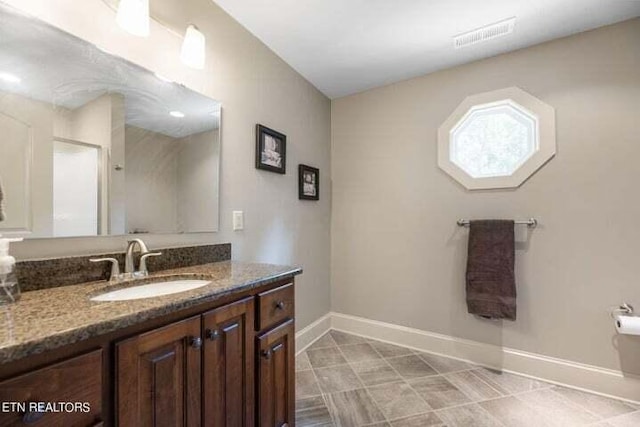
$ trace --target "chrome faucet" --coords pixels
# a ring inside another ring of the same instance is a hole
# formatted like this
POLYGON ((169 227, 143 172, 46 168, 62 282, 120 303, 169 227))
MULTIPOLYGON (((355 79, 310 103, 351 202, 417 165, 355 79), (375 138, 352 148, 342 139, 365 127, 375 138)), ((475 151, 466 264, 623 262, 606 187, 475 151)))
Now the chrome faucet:
POLYGON ((111 272, 109 280, 111 282, 118 282, 148 276, 147 258, 162 255, 162 252, 150 252, 144 242, 140 239, 133 239, 128 242, 125 258, 125 269, 124 273, 120 273, 120 270, 118 260, 114 258, 104 258, 90 259, 91 262, 111 262, 112 264, 111 272), (137 245, 141 254, 138 271, 135 270, 135 266, 134 253, 137 245))
POLYGON ((125 258, 125 271, 124 273, 125 277, 146 277, 148 274, 148 270, 146 262, 148 257, 156 256, 160 256, 162 252, 150 252, 144 242, 140 239, 133 239, 128 242, 125 258), (134 254, 136 246, 138 245, 141 255, 138 271, 135 271, 134 262, 134 254))
POLYGON ((138 246, 142 254, 148 253, 149 251, 145 243, 140 239, 133 239, 128 241, 128 245, 126 250, 125 263, 125 274, 132 274, 135 272, 134 261, 134 253, 136 246, 138 246))

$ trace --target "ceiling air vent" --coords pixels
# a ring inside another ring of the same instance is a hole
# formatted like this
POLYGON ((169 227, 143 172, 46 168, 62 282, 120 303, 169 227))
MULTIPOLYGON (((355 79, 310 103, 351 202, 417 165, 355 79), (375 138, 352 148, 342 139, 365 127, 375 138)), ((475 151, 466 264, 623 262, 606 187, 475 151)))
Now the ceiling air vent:
POLYGON ((454 48, 458 49, 486 41, 512 33, 515 25, 516 18, 514 17, 504 20, 458 35, 454 37, 454 48))

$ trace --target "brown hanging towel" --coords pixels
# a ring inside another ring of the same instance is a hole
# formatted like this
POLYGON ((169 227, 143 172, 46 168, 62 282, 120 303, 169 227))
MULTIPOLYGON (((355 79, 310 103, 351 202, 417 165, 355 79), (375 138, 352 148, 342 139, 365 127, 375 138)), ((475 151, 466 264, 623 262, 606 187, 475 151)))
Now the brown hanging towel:
POLYGON ((468 312, 485 318, 516 320, 516 287, 514 270, 515 252, 514 221, 510 220, 479 220, 470 222, 466 279, 466 291, 468 312))

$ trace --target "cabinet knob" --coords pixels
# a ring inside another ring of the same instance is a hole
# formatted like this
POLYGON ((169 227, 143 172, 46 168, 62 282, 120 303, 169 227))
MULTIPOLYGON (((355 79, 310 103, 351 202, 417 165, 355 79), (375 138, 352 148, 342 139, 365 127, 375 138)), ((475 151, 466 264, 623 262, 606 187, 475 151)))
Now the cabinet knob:
POLYGON ((278 301, 275 306, 276 309, 283 310, 285 306, 285 305, 284 301, 278 301))
POLYGON ((216 329, 216 330, 207 329, 206 332, 206 336, 209 340, 213 341, 217 340, 220 336, 220 332, 216 329))
POLYGON ((190 342, 191 347, 198 349, 202 347, 203 342, 202 338, 198 337, 192 337, 191 340, 191 344, 190 342))
POLYGON ((271 357, 271 350, 262 350, 261 355, 261 356, 267 360, 269 360, 271 357))

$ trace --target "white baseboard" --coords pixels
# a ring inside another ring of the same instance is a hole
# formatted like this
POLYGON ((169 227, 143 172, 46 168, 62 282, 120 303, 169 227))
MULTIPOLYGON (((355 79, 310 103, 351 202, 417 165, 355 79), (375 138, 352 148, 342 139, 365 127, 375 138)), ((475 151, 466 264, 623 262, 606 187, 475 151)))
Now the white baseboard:
POLYGON ((331 313, 328 313, 323 316, 301 330, 296 333, 296 355, 303 351, 323 335, 331 329, 331 313))
POLYGON ((636 403, 640 403, 640 377, 628 375, 618 371, 498 346, 478 342, 349 315, 337 313, 330 313, 298 333, 306 340, 296 347, 302 350, 329 329, 333 329, 427 352, 435 353, 491 368, 523 375, 544 381, 592 392, 602 395, 622 399, 636 403))

